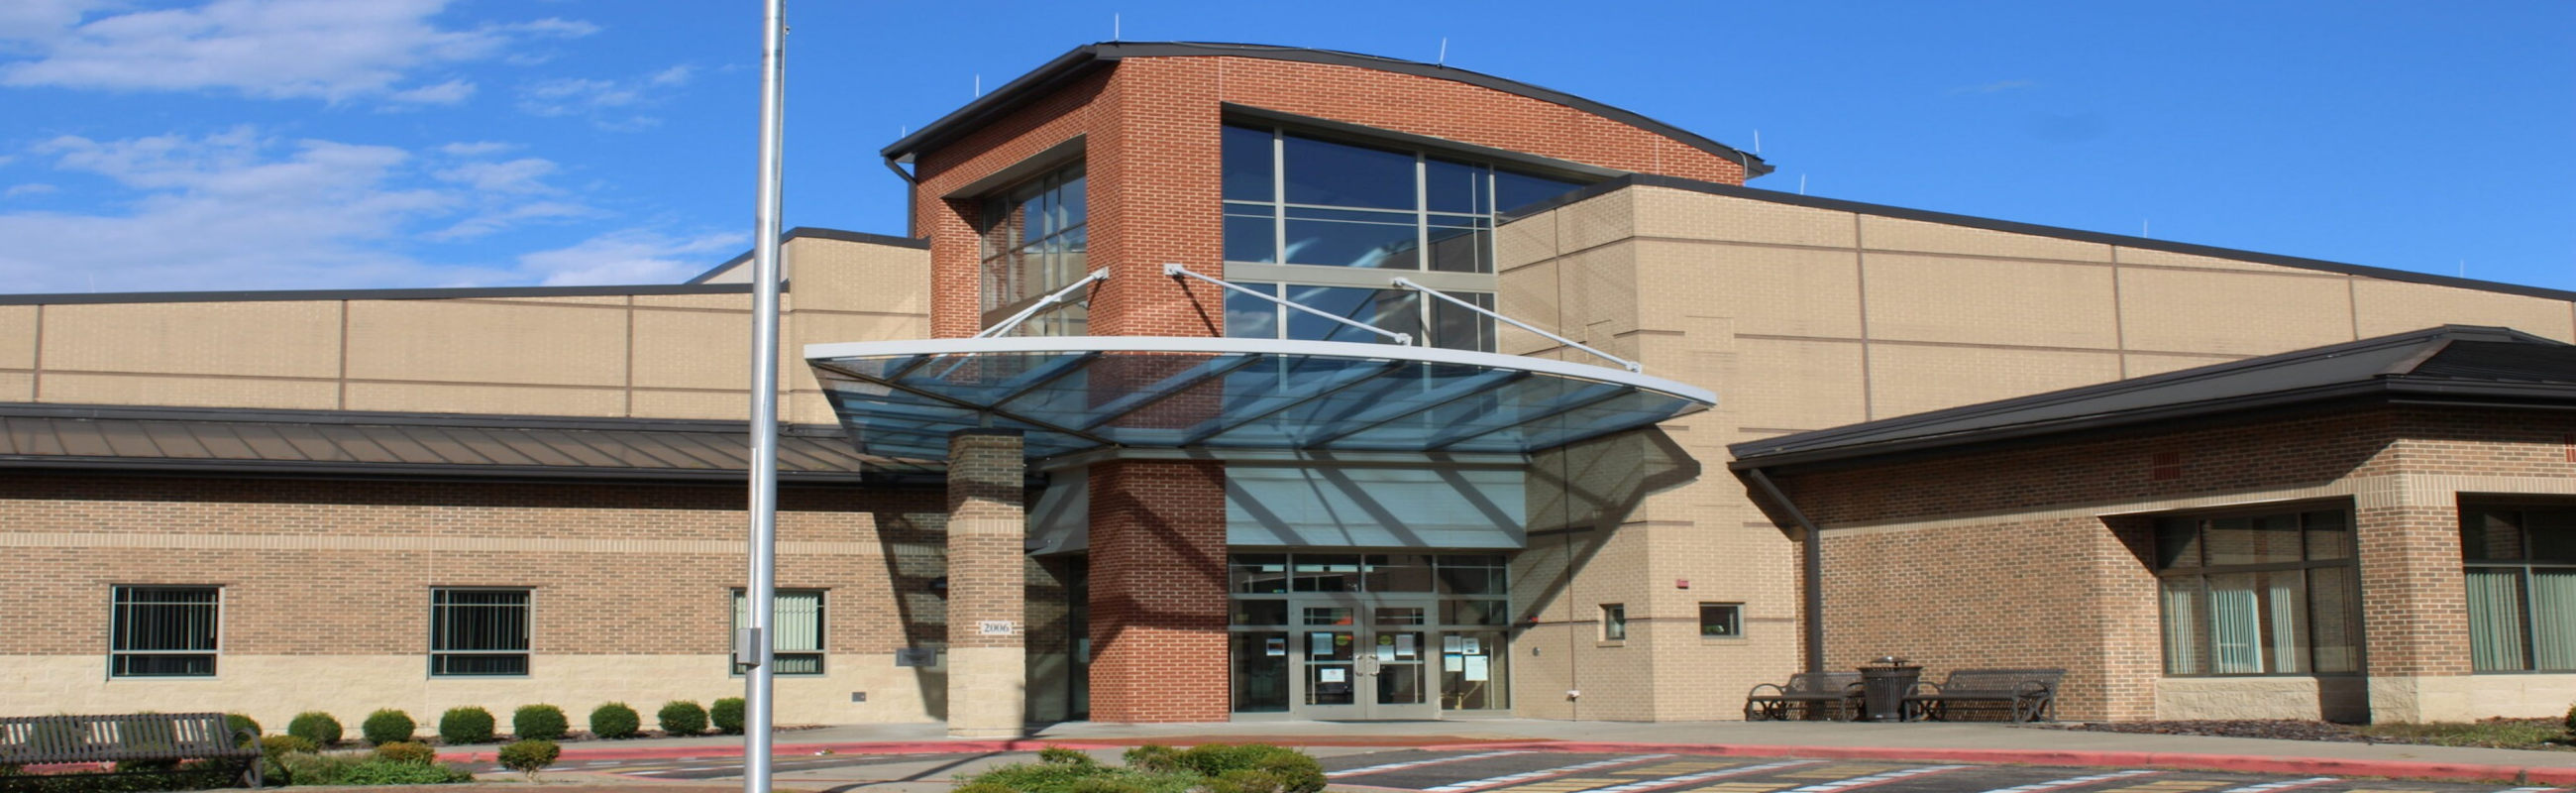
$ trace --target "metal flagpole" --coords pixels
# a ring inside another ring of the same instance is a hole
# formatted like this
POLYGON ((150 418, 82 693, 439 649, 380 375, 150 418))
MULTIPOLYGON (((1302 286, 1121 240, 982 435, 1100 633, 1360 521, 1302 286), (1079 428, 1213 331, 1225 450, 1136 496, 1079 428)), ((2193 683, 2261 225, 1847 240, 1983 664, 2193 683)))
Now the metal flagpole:
POLYGON ((774 716, 773 651, 777 474, 777 397, 779 345, 779 313, 784 75, 785 0, 765 0, 764 38, 758 186, 753 281, 755 285, 750 435, 751 439, 747 605, 747 627, 736 637, 737 661, 746 663, 744 786, 745 793, 769 793, 771 785, 774 716))

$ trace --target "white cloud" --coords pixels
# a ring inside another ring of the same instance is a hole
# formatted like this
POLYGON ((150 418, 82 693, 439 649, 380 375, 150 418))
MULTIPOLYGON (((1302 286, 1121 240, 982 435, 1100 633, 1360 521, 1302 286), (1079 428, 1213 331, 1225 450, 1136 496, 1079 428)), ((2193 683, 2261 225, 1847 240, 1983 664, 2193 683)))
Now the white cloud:
POLYGON ((77 23, 83 3, 45 0, 43 10, 9 12, 0 26, 40 53, 35 59, 0 64, 0 84, 139 91, 230 90, 261 98, 317 98, 337 102, 365 96, 409 94, 409 101, 461 100, 470 87, 456 83, 409 88, 398 87, 415 69, 502 56, 514 45, 531 39, 577 37, 597 30, 587 23, 554 19, 463 29, 444 29, 429 19, 441 10, 446 0, 217 0, 196 7, 134 11, 77 23))
POLYGON ((28 195, 39 195, 57 192, 59 188, 52 184, 40 183, 23 183, 11 186, 4 191, 0 191, 0 198, 13 198, 28 195))
POLYGON ((77 24, 85 11, 105 5, 101 0, 10 0, 0 4, 0 41, 36 39, 48 37, 77 24))
POLYGON ((527 283, 567 278, 651 277, 707 264, 706 257, 686 258, 701 242, 636 232, 523 258, 518 265, 451 267, 416 257, 415 251, 530 224, 602 215, 545 182, 558 168, 544 158, 490 158, 510 145, 489 143, 451 144, 416 153, 397 148, 320 140, 280 140, 245 126, 205 136, 169 135, 108 141, 66 136, 37 145, 27 152, 65 172, 94 175, 128 191, 130 198, 105 210, 0 212, 0 278, 24 292, 255 289, 527 283))
POLYGON ((558 78, 533 82, 521 87, 518 107, 527 114, 548 117, 585 116, 599 127, 615 130, 634 130, 658 125, 660 119, 644 112, 662 103, 667 92, 685 87, 694 80, 695 67, 684 64, 628 79, 596 79, 558 78))
POLYGON ((549 285, 677 283, 695 275, 749 244, 749 234, 733 232, 676 236, 646 229, 629 229, 602 234, 569 247, 519 256, 519 273, 549 285))
POLYGON ((475 92, 476 85, 466 80, 451 80, 440 84, 395 92, 387 97, 396 103, 427 105, 451 105, 463 102, 475 92))

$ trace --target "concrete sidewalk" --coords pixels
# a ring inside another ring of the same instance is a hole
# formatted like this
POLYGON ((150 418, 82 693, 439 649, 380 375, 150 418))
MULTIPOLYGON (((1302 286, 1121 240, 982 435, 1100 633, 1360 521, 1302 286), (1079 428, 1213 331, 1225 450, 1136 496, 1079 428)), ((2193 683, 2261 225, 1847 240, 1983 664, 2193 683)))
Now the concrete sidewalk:
MULTIPOLYGON (((2538 751, 2095 732, 1969 723, 1711 722, 1647 723, 1478 719, 1404 722, 1238 722, 1183 724, 1064 723, 1032 729, 1030 736, 1014 740, 950 739, 941 724, 852 725, 777 732, 774 740, 777 756, 1027 752, 1048 745, 1101 748, 1153 743, 1265 742, 1291 746, 1512 748, 1601 752, 1646 751, 1696 754, 2090 766, 2154 767, 2262 773, 2416 778, 2546 785, 2576 785, 2576 751, 2538 751)), ((743 739, 733 736, 574 742, 564 746, 563 761, 740 757, 743 739)), ((489 761, 492 749, 442 754, 442 759, 489 761)))

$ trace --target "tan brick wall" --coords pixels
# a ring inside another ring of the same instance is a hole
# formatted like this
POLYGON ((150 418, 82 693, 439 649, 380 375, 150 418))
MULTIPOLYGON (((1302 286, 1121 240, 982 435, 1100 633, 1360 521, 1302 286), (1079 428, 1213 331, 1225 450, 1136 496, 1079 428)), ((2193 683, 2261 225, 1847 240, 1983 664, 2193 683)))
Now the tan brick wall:
POLYGON ((1927 459, 1776 476, 1789 498, 1825 527, 1827 666, 1842 669, 1889 652, 1923 662, 1934 675, 1954 668, 2046 666, 2069 670, 2061 707, 2069 718, 2112 719, 2244 715, 2320 717, 2363 700, 2347 679, 2321 678, 2303 688, 2186 680, 2164 693, 2149 513, 2282 503, 2350 505, 2355 519, 2371 717, 2384 721, 2499 715, 2468 710, 2467 628, 2456 507, 2463 485, 2425 486, 2447 475, 2543 481, 2576 476, 2564 443, 2576 420, 2552 414, 2483 410, 2373 409, 2349 410, 2003 450, 1948 453, 1927 459))
MULTIPOLYGON (((385 692, 373 707, 421 702, 497 705, 547 700, 586 713, 593 697, 623 696, 640 705, 677 691, 644 671, 696 664, 693 687, 725 696, 726 665, 731 590, 743 582, 745 517, 739 487, 205 479, 20 474, 0 481, 0 542, 18 574, 0 593, 0 607, 17 616, 0 626, 0 662, 15 670, 78 666, 79 676, 43 679, 46 702, 0 694, 6 715, 50 714, 75 701, 117 711, 152 706, 171 691, 198 691, 190 707, 252 711, 326 705, 352 716, 369 687, 385 692), (222 586, 221 654, 216 681, 105 680, 110 588, 121 583, 222 586), (442 586, 529 587, 533 592, 532 675, 510 680, 425 679, 430 588, 442 586), (261 688, 288 673, 343 681, 332 686, 261 688), (632 667, 577 659, 633 659, 632 667)), ((928 585, 941 571, 942 506, 936 490, 790 487, 781 493, 779 580, 783 588, 825 588, 831 686, 872 685, 876 704, 804 710, 838 719, 913 721, 936 717, 925 669, 891 673, 891 651, 938 641, 947 617, 928 585)), ((782 683, 812 693, 820 681, 782 683)))

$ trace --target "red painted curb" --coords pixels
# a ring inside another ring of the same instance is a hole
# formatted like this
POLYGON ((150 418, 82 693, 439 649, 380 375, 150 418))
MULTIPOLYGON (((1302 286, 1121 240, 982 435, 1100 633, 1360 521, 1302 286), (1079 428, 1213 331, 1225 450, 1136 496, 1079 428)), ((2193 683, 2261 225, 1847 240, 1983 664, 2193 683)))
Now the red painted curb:
MULTIPOLYGON (((1048 747, 1087 749, 1119 748, 1111 744, 1044 740, 1010 739, 1002 740, 911 741, 786 744, 773 746, 773 756, 791 756, 825 754, 921 754, 1032 751, 1048 747)), ((579 760, 649 760, 695 758, 737 758, 743 755, 743 747, 736 745, 613 748, 564 748, 557 762, 579 760)), ((439 754, 437 759, 448 762, 495 762, 497 755, 498 748, 489 751, 439 754)))
POLYGON ((1425 750, 1489 750, 1506 748, 1574 752, 1649 752, 1726 756, 1782 756, 1836 759, 1869 759, 1932 762, 2017 763, 2039 765, 2155 767, 2274 774, 2418 778, 2534 784, 2576 783, 2576 767, 2535 767, 2410 761, 2201 754, 2165 752, 1802 746, 1722 744, 1669 744, 1551 741, 1532 741, 1519 743, 1484 743, 1450 746, 1423 746, 1425 750))

